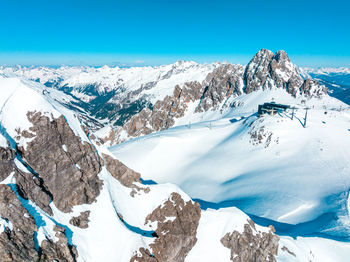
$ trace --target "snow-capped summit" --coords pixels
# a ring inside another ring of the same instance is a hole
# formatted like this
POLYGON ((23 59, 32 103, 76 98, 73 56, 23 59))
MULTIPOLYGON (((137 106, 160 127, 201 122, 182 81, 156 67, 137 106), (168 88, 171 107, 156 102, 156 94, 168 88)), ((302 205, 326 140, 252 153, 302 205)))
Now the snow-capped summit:
POLYGON ((316 81, 308 79, 304 80, 299 73, 296 66, 291 62, 285 51, 279 51, 274 54, 270 50, 262 49, 251 60, 246 67, 239 65, 233 65, 228 63, 220 64, 208 74, 202 82, 198 81, 191 81, 185 82, 182 86, 178 84, 171 95, 168 95, 163 99, 153 103, 153 107, 146 107, 126 120, 122 126, 111 131, 109 135, 104 137, 111 143, 117 143, 123 141, 132 137, 136 137, 156 131, 163 130, 173 126, 192 122, 215 119, 220 114, 224 114, 232 108, 238 106, 232 101, 237 97, 257 91, 262 90, 281 89, 295 97, 303 96, 306 99, 327 95, 327 89, 316 81))

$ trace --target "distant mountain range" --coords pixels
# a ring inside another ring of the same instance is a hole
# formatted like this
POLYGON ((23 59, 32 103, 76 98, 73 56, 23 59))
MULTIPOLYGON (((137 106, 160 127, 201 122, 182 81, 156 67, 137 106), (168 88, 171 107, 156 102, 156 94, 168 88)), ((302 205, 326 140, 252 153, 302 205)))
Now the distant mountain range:
POLYGON ((327 88, 330 95, 340 100, 349 105, 350 105, 350 68, 321 68, 317 69, 307 68, 303 68, 302 71, 306 73, 311 77, 317 79, 319 83, 324 84, 327 88))
POLYGON ((99 68, 89 67, 61 67, 57 68, 41 67, 0 67, 0 73, 39 82, 47 87, 47 94, 60 91, 57 95, 51 94, 62 104, 78 113, 85 124, 94 130, 102 130, 98 133, 102 142, 117 143, 128 138, 170 127, 176 119, 183 118, 189 101, 194 102, 201 100, 200 104, 194 109, 197 113, 220 107, 222 112, 230 106, 230 100, 234 96, 254 91, 260 88, 264 89, 274 86, 285 89, 292 94, 310 92, 317 83, 313 80, 304 81, 304 79, 317 79, 319 83, 327 88, 329 94, 346 103, 350 104, 349 95, 350 70, 346 68, 325 68, 321 69, 299 68, 293 65, 284 51, 280 51, 275 54, 263 48, 252 60, 247 66, 235 65, 228 63, 199 64, 194 62, 180 61, 170 65, 154 67, 138 67, 124 68, 103 66, 99 68), (171 108, 173 101, 177 107, 174 112, 167 113, 171 108), (160 122, 153 116, 163 114, 160 122), (143 125, 141 129, 134 130, 136 125, 143 125), (179 99, 175 99, 175 95, 180 95, 179 99))

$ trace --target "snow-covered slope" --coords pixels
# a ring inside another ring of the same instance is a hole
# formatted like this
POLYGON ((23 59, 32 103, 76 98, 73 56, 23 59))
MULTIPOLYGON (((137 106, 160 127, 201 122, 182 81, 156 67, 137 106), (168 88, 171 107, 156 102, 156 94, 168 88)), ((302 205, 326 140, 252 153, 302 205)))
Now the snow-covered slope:
POLYGON ((129 141, 111 148, 115 156, 137 171, 142 173, 145 179, 163 183, 168 182, 175 183, 193 198, 201 202, 203 207, 217 208, 229 206, 235 206, 252 215, 262 223, 273 223, 278 233, 294 235, 316 235, 321 234, 342 239, 349 240, 348 192, 350 187, 350 128, 350 112, 344 104, 333 98, 327 96, 321 99, 306 100, 302 97, 294 98, 282 90, 257 91, 235 99, 245 106, 230 112, 217 120, 201 122, 177 127, 129 141), (273 99, 277 102, 292 105, 298 108, 292 121, 290 113, 271 116, 256 117, 257 105, 273 99), (306 128, 304 128, 305 107, 309 107, 306 128))

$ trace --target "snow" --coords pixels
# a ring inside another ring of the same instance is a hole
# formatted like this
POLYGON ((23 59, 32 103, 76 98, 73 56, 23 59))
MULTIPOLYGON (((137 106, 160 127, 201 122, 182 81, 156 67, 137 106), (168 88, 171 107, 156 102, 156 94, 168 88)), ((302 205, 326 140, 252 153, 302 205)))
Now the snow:
POLYGON ((4 180, 0 182, 0 184, 10 184, 15 182, 15 178, 13 177, 14 173, 15 172, 11 172, 4 180))
POLYGON ((124 163, 141 174, 143 179, 155 181, 159 183, 174 183, 193 198, 209 202, 209 206, 218 208, 226 206, 236 206, 245 212, 255 216, 289 224, 293 231, 283 232, 285 234, 305 234, 319 232, 326 233, 330 236, 349 238, 350 234, 346 222, 349 218, 346 204, 350 182, 350 166, 350 134, 349 129, 350 113, 341 102, 327 96, 322 99, 307 99, 300 97, 295 99, 282 90, 270 90, 253 93, 236 98, 243 105, 224 113, 218 120, 202 121, 194 114, 191 126, 180 126, 132 140, 110 148, 114 155, 124 163), (265 116, 259 119, 251 113, 257 111, 257 105, 273 99, 278 103, 284 103, 298 106, 296 117, 292 121, 288 115, 265 116), (251 133, 262 128, 267 135, 271 133, 271 141, 268 146, 267 137, 259 144, 255 145, 251 133), (304 222, 310 222, 310 232, 293 227, 304 222), (309 105, 307 128, 303 128, 304 107, 309 105), (336 214, 343 219, 336 220, 325 218, 328 213, 336 214))
POLYGON ((350 243, 346 243, 327 239, 317 238, 307 238, 299 237, 295 240, 289 237, 281 237, 279 247, 278 255, 276 259, 280 262, 314 262, 343 261, 347 261, 350 253, 350 243), (286 251, 280 249, 284 247, 287 247, 289 251, 295 253, 295 256, 291 254, 286 251))
MULTIPOLYGON (((227 233, 231 233, 234 231, 241 233, 244 231, 244 225, 249 223, 248 222, 249 217, 236 208, 225 208, 217 210, 213 210, 209 209, 202 212, 197 233, 197 242, 191 250, 185 260, 185 262, 192 262, 201 261, 205 262, 218 261, 230 261, 230 249, 226 248, 221 242, 221 240, 227 233)), ((265 232, 268 231, 264 228, 257 226, 257 229, 265 232)))
POLYGON ((97 84, 99 94, 113 90, 120 92, 133 91, 141 88, 145 88, 148 83, 155 83, 155 86, 149 90, 145 89, 139 96, 147 95, 151 95, 153 103, 162 99, 167 95, 172 95, 175 85, 182 85, 188 81, 203 81, 207 74, 219 65, 218 63, 210 64, 200 64, 189 61, 179 61, 169 65, 150 67, 132 67, 128 68, 112 67, 105 66, 97 68, 93 67, 69 67, 65 66, 58 68, 39 67, 35 68, 17 67, 10 67, 0 68, 0 72, 7 75, 20 77, 26 79, 38 81, 43 84, 47 82, 58 82, 58 86, 67 86, 74 87, 73 94, 84 101, 89 101, 94 98, 80 93, 88 85, 97 84))
MULTIPOLYGON (((7 132, 12 138, 16 137, 18 128, 22 131, 27 130, 32 126, 27 117, 27 112, 40 112, 50 118, 62 115, 56 110, 39 94, 33 89, 24 84, 21 80, 13 78, 0 78, 0 87, 1 91, 0 96, 0 122, 7 132)), ((31 141, 31 139, 25 138, 22 135, 20 141, 17 141, 20 146, 26 147, 27 143, 31 141)))
POLYGON ((1 213, 0 216, 0 234, 6 230, 6 228, 7 228, 12 231, 13 230, 13 226, 11 222, 12 221, 9 221, 1 217, 1 213))
MULTIPOLYGON (((145 224, 146 217, 156 208, 163 205, 175 191, 186 201, 192 201, 190 197, 198 199, 202 209, 197 235, 197 242, 186 258, 186 262, 197 261, 229 261, 231 251, 219 242, 223 236, 236 230, 241 232, 249 217, 237 208, 251 215, 252 219, 263 225, 273 224, 282 235, 277 261, 346 261, 349 256, 349 225, 350 147, 350 112, 345 105, 330 97, 308 99, 302 96, 293 98, 283 90, 272 89, 231 98, 230 102, 235 103, 238 107, 195 114, 196 103, 190 103, 185 116, 177 120, 174 128, 132 140, 111 148, 112 153, 126 165, 141 173, 143 179, 156 181, 160 184, 136 186, 151 189, 147 194, 141 190, 131 197, 131 189, 124 186, 103 167, 99 177, 103 182, 103 187, 95 203, 75 206, 71 213, 62 213, 51 201, 53 216, 48 215, 31 201, 23 199, 17 194, 23 205, 34 218, 38 229, 36 239, 39 245, 46 239, 58 240, 53 229, 56 225, 65 227, 69 243, 76 245, 79 254, 78 261, 129 261, 141 246, 147 248, 155 239, 149 235, 158 227, 156 222, 145 224), (290 120, 290 113, 259 118, 255 115, 258 105, 271 100, 297 106, 295 120, 290 120), (71 225, 69 221, 84 211, 90 211, 88 228, 82 229, 71 225), (251 137, 252 132, 259 132, 263 128, 265 133, 272 133, 270 143, 265 137, 260 144, 251 137), (307 129, 302 126, 305 106, 309 106, 307 129), (317 237, 300 237, 308 235, 339 239, 343 242, 317 237), (283 249, 283 245, 298 256, 294 257, 283 249)), ((63 99, 57 90, 48 89, 37 83, 10 78, 0 78, 0 122, 12 138, 16 136, 16 129, 29 130, 31 124, 26 117, 26 112, 37 110, 50 117, 57 117, 63 114, 72 130, 84 141, 91 142, 83 131, 78 117, 59 103, 63 99), (43 89, 51 95, 43 95, 43 89)), ((192 79, 199 80, 211 66, 202 67, 192 62, 179 62, 173 65, 155 68, 132 69, 108 68, 61 68, 67 73, 64 81, 78 85, 91 81, 92 77, 109 75, 105 83, 110 85, 122 71, 130 78, 123 84, 132 90, 156 75, 161 79, 151 95, 161 97, 173 90, 173 83, 182 81, 188 68, 197 70, 192 79), (169 78, 163 77, 171 70, 176 73, 169 78)), ((44 80, 62 76, 57 71, 40 68, 44 80)), ((8 184, 15 192, 13 172, 0 184, 8 184)), ((0 218, 0 232, 6 227, 12 230, 10 222, 0 218)), ((110 154, 107 147, 96 147, 98 152, 110 154)), ((20 170, 27 172, 24 166, 16 158, 15 163, 20 170)), ((7 146, 7 140, 0 134, 0 146, 7 146)), ((16 73, 30 74, 31 70, 20 69, 16 73)), ((106 135, 111 129, 107 127, 99 132, 106 135)), ((20 140, 18 145, 25 146, 29 140, 20 140)), ((267 227, 257 226, 258 231, 267 231, 267 227)), ((166 221, 172 221, 175 217, 167 217, 166 221)), ((62 145, 63 150, 68 150, 66 145, 62 145)), ((101 85, 102 92, 106 86, 101 85)))
POLYGON ((60 211, 55 207, 53 203, 50 204, 54 214, 53 218, 60 224, 68 225, 72 233, 72 243, 76 245, 79 253, 78 261, 129 261, 131 256, 141 247, 148 248, 148 245, 153 242, 153 238, 148 237, 142 232, 149 232, 157 228, 157 223, 145 224, 146 217, 157 207, 167 200, 172 192, 178 192, 188 202, 190 198, 173 185, 152 185, 149 193, 138 192, 133 199, 130 195, 131 189, 124 187, 117 180, 112 177, 104 167, 99 175, 100 179, 104 182, 102 191, 93 204, 87 205, 74 206, 73 211, 67 214, 60 211), (90 209, 89 224, 88 229, 82 229, 71 225, 69 221, 72 217, 77 216, 82 212, 90 209), (118 217, 118 213, 123 218, 124 222, 118 217))
POLYGON ((28 169, 17 159, 19 158, 15 158, 14 161, 15 164, 18 169, 23 172, 28 173, 28 169))
POLYGON ((338 67, 334 68, 328 67, 314 68, 310 68, 304 67, 306 68, 302 68, 303 72, 317 74, 325 75, 332 74, 350 74, 350 68, 344 67, 338 67))
POLYGON ((0 135, 0 147, 7 148, 8 147, 8 143, 6 138, 1 134, 0 135))

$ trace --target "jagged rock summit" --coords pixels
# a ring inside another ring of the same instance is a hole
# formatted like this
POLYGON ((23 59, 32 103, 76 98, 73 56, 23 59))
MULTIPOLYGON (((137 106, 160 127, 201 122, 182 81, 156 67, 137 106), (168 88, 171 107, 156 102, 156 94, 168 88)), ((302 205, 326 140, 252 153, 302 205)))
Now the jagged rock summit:
POLYGON ((266 49, 261 49, 245 67, 240 65, 233 65, 228 63, 220 64, 211 72, 206 77, 202 82, 195 81, 189 82, 185 82, 182 87, 176 84, 172 95, 165 96, 164 99, 157 101, 152 108, 144 108, 141 112, 134 115, 121 127, 118 127, 102 140, 105 141, 111 141, 112 144, 121 142, 131 137, 136 137, 158 131, 167 129, 179 123, 183 123, 182 118, 192 122, 198 121, 198 115, 202 120, 206 118, 210 119, 211 112, 215 111, 219 111, 223 114, 237 106, 233 101, 237 97, 261 90, 282 89, 294 97, 298 97, 302 96, 306 99, 319 98, 327 94, 327 90, 324 85, 319 85, 317 81, 309 79, 304 80, 298 71, 297 67, 291 62, 286 52, 281 50, 274 53, 266 49))

